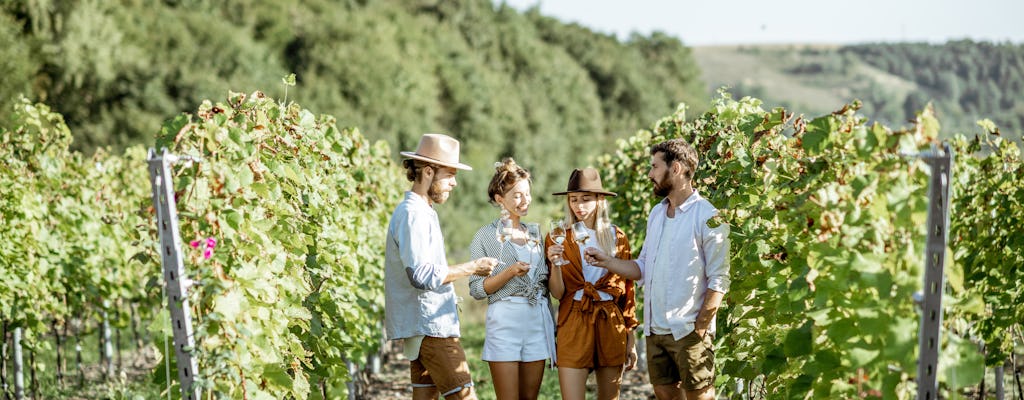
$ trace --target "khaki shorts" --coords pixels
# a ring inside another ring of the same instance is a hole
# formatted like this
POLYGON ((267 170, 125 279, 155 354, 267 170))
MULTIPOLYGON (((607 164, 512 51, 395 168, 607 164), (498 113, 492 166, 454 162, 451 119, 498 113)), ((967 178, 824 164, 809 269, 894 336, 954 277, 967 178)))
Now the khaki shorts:
POLYGON ((646 338, 648 368, 651 385, 673 385, 682 381, 682 389, 689 391, 702 389, 713 383, 715 377, 714 372, 714 351, 712 339, 712 335, 707 334, 701 339, 695 331, 679 340, 675 340, 672 334, 662 335, 651 335, 646 338))
POLYGON ((413 387, 429 387, 436 386, 439 393, 443 396, 456 394, 463 389, 469 388, 473 386, 466 357, 458 338, 439 338, 427 336, 423 339, 420 349, 419 357, 415 360, 410 361, 410 368, 411 380, 413 387))
POLYGON ((613 301, 594 302, 592 310, 586 313, 580 309, 581 301, 574 301, 562 326, 558 326, 556 339, 557 365, 563 367, 585 369, 623 365, 626 361, 627 339, 629 332, 625 327, 623 314, 613 301))

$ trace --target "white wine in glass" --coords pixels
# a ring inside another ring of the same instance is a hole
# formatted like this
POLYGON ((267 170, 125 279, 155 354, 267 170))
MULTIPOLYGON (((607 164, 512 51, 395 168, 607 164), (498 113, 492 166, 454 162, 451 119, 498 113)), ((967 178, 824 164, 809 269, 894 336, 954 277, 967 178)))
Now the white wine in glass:
POLYGON ((527 223, 526 226, 528 237, 527 241, 530 246, 530 263, 531 269, 533 266, 532 262, 533 255, 533 251, 538 248, 541 240, 541 237, 539 225, 535 223, 527 223))
MULTIPOLYGON (((563 245, 565 241, 566 231, 564 223, 562 220, 556 220, 551 222, 551 227, 550 234, 554 242, 559 245, 563 245)), ((560 254, 555 261, 554 259, 554 264, 557 266, 568 264, 560 254)))
POLYGON ((577 222, 572 225, 572 229, 574 234, 575 240, 580 246, 582 248, 590 238, 590 234, 584 222, 580 221, 582 222, 577 222))

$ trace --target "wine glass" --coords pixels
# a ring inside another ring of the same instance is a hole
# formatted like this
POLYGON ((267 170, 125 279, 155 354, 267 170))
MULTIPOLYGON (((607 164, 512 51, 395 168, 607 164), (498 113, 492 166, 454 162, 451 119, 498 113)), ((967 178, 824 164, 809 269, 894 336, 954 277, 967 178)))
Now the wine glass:
POLYGON ((532 269, 533 267, 532 261, 533 257, 533 250, 538 248, 541 240, 541 237, 539 225, 535 223, 527 223, 526 226, 528 236, 527 243, 531 246, 530 253, 530 265, 532 269))
POLYGON ((498 256, 499 262, 504 251, 505 243, 513 238, 514 229, 513 226, 513 222, 507 209, 502 208, 501 215, 499 222, 499 226, 496 232, 496 239, 501 243, 498 256))
POLYGON ((572 226, 572 230, 574 234, 575 240, 579 245, 582 250, 583 247, 590 238, 590 234, 584 222, 580 221, 573 224, 572 226))
MULTIPOLYGON (((566 230, 565 226, 564 221, 560 220, 556 220, 551 222, 550 227, 551 227, 550 234, 554 242, 559 245, 563 245, 565 241, 566 230)), ((554 264, 557 266, 568 264, 560 254, 555 261, 554 259, 554 264)))

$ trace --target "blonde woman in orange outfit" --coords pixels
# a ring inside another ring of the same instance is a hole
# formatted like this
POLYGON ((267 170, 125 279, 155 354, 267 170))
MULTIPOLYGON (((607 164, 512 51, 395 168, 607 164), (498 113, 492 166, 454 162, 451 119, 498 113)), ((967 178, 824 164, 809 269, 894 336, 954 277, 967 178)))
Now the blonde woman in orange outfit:
POLYGON ((633 331, 637 326, 633 280, 640 277, 639 270, 631 265, 618 269, 596 267, 587 262, 583 252, 592 246, 621 259, 629 259, 631 255, 628 239, 621 229, 609 223, 607 198, 617 195, 603 189, 598 171, 592 168, 573 170, 566 191, 554 194, 567 196, 568 222, 564 241, 560 246, 550 232, 546 240, 548 263, 551 269, 548 287, 553 297, 560 299, 557 321, 557 360, 562 398, 566 400, 585 400, 586 381, 591 371, 595 371, 598 385, 598 400, 617 399, 623 371, 635 367, 637 360, 633 331), (568 229, 577 222, 581 222, 577 229, 568 229))

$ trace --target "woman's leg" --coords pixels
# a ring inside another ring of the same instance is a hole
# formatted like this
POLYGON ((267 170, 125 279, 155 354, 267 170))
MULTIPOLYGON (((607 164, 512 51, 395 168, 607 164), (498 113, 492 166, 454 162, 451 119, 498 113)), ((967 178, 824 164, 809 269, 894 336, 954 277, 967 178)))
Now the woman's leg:
POLYGON ((543 378, 546 360, 538 360, 540 361, 526 362, 519 363, 519 399, 526 400, 536 400, 538 397, 543 378))
POLYGON ((586 381, 589 374, 589 369, 582 369, 563 367, 559 367, 558 370, 560 387, 563 400, 585 400, 586 388, 586 381))
POLYGON ((488 362, 497 400, 518 400, 520 397, 519 386, 520 388, 519 362, 514 361, 510 362, 488 362))
POLYGON ((619 396, 623 366, 613 366, 611 367, 600 367, 596 369, 596 374, 598 389, 598 400, 617 400, 619 396))

